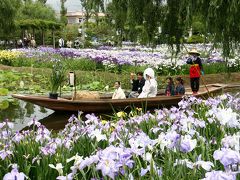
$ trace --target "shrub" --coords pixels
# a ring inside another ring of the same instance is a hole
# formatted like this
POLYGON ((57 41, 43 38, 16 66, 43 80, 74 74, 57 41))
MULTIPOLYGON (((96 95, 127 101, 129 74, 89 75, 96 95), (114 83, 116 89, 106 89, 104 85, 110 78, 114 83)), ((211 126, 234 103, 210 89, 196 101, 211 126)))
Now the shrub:
POLYGON ((187 43, 204 43, 204 37, 200 35, 193 35, 187 39, 187 43))

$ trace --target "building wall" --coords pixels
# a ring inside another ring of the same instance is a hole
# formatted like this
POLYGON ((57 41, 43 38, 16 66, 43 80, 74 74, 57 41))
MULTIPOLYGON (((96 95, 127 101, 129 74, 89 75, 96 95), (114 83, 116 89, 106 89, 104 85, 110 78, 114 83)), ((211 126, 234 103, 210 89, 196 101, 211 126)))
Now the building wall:
POLYGON ((67 17, 68 21, 68 24, 78 24, 79 22, 79 18, 75 17, 67 17))
MULTIPOLYGON (((84 14, 80 12, 69 12, 67 15, 68 24, 79 24, 83 22, 84 20, 84 14)), ((91 18, 90 16, 89 22, 96 22, 95 18, 93 15, 91 18)), ((99 20, 101 20, 105 15, 102 13, 100 13, 99 20)))

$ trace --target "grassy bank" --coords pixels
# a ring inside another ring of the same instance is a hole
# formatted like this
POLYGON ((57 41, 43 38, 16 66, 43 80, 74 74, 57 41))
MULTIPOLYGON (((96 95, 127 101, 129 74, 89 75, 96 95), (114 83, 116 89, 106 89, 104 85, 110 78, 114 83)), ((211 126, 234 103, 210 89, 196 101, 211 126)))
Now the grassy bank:
MULTIPOLYGON (((95 84, 97 86, 101 86, 103 87, 107 85, 112 86, 115 80, 120 80, 124 89, 130 89, 131 86, 129 80, 129 74, 124 72, 121 74, 111 73, 107 72, 89 71, 75 71, 77 79, 77 84, 79 87, 77 88, 87 88, 87 84, 88 85, 94 82, 100 82, 95 84)), ((32 78, 40 82, 35 82, 43 88, 47 88, 48 86, 48 80, 47 80, 51 72, 51 69, 45 68, 20 67, 15 67, 0 65, 0 70, 3 71, 7 72, 9 71, 21 73, 25 73, 32 74, 32 78), (34 77, 39 77, 40 76, 43 78, 36 78, 34 77), (43 80, 45 81, 40 81, 43 80)), ((229 75, 224 73, 221 73, 217 74, 207 74, 202 77, 202 83, 203 85, 203 80, 206 84, 217 83, 228 83, 226 84, 239 83, 240 81, 240 73, 231 73, 230 77, 227 76, 229 75)), ((161 88, 165 87, 165 82, 166 76, 157 76, 158 80, 159 88, 161 88)), ((187 75, 182 75, 182 79, 183 78, 185 82, 185 86, 189 86, 189 76, 187 75)), ((66 74, 66 80, 67 78, 67 72, 66 74)), ((65 83, 66 85, 67 83, 67 79, 65 83)), ((96 86, 96 90, 98 89, 96 86)), ((30 80, 29 77, 28 80, 30 80)), ((175 77, 177 76, 172 76, 175 77)))

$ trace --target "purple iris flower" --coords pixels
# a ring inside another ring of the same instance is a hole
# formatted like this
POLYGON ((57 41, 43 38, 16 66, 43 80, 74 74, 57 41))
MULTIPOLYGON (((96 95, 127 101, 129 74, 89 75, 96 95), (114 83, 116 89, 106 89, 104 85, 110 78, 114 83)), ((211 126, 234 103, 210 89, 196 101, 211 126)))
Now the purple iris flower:
POLYGON ((132 155, 128 153, 123 153, 125 154, 121 154, 120 157, 120 158, 117 164, 117 167, 121 167, 126 166, 130 168, 133 168, 134 161, 130 158, 132 158, 132 155))
POLYGON ((59 176, 55 179, 60 180, 72 180, 74 178, 74 174, 72 173, 69 174, 65 176, 59 176))
POLYGON ((225 167, 226 167, 230 165, 239 164, 240 162, 240 156, 239 152, 229 149, 224 148, 220 150, 216 150, 213 155, 213 157, 215 160, 219 160, 224 166, 225 167))
POLYGON ((12 165, 12 167, 13 168, 11 172, 4 175, 3 180, 23 180, 28 177, 26 177, 26 176, 23 172, 19 172, 16 164, 12 165))
POLYGON ((167 132, 167 133, 164 138, 166 141, 170 141, 171 142, 167 147, 171 149, 172 149, 177 146, 178 142, 180 138, 180 134, 179 134, 175 131, 171 131, 167 132))
POLYGON ((99 122, 100 121, 98 117, 93 114, 87 114, 85 117, 88 119, 84 122, 88 125, 91 124, 93 124, 97 125, 99 122))
POLYGON ((212 172, 208 172, 205 174, 205 178, 202 180, 236 180, 236 175, 232 173, 228 172, 230 173, 227 172, 219 171, 210 171, 212 172))
POLYGON ((104 176, 108 176, 113 179, 114 179, 116 174, 117 174, 118 170, 118 168, 116 166, 116 162, 113 160, 109 158, 103 158, 105 159, 101 159, 97 165, 96 169, 98 170, 102 170, 101 171, 103 175, 104 176))
POLYGON ((79 167, 77 167, 81 170, 82 170, 86 167, 88 167, 92 165, 93 163, 97 163, 99 161, 99 157, 96 155, 92 155, 94 156, 87 157, 83 160, 81 161, 79 167))
POLYGON ((17 131, 14 136, 13 139, 14 142, 19 142, 25 137, 21 134, 23 133, 21 133, 18 131, 17 131))
MULTIPOLYGON (((146 169, 142 168, 141 169, 140 175, 141 177, 146 175, 150 170, 150 165, 148 165, 146 169)), ((155 167, 157 166, 155 164, 153 167, 155 172, 159 177, 162 176, 162 168, 155 167)))
POLYGON ((12 154, 13 154, 13 152, 9 150, 5 147, 4 149, 0 151, 0 156, 3 161, 4 159, 12 154))
POLYGON ((41 123, 36 120, 36 117, 34 117, 28 124, 28 126, 32 126, 31 125, 35 126, 40 127, 41 123))
POLYGON ((41 147, 41 150, 42 154, 47 155, 52 155, 56 153, 56 148, 58 148, 54 145, 50 144, 46 145, 45 147, 41 147))
POLYGON ((192 139, 191 136, 187 135, 183 137, 182 137, 180 141, 180 151, 184 152, 185 153, 190 152, 195 148, 197 144, 197 140, 196 139, 192 139))
POLYGON ((44 127, 46 126, 40 125, 37 131, 36 141, 38 142, 39 140, 41 143, 45 140, 49 140, 50 138, 50 131, 46 128, 44 127))
POLYGON ((11 135, 11 131, 8 130, 4 130, 0 132, 0 135, 1 139, 9 139, 11 135))

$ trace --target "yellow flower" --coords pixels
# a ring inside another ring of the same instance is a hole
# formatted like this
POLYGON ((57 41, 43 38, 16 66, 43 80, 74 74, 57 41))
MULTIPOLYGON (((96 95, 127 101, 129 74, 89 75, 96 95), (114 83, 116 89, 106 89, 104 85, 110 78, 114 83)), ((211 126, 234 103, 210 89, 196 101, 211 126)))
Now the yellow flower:
POLYGON ((17 51, 3 50, 1 50, 0 53, 0 59, 11 60, 11 59, 15 59, 21 55, 22 53, 17 51))
POLYGON ((142 108, 140 108, 136 107, 136 110, 140 112, 142 111, 142 108))
POLYGON ((104 126, 108 121, 107 120, 103 120, 101 121, 104 126))
POLYGON ((123 111, 118 112, 116 115, 118 116, 116 117, 123 118, 121 117, 126 117, 126 113, 123 111))
POLYGON ((111 126, 110 128, 110 132, 113 132, 115 129, 115 127, 111 126))

